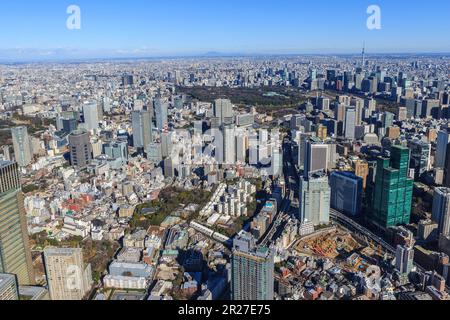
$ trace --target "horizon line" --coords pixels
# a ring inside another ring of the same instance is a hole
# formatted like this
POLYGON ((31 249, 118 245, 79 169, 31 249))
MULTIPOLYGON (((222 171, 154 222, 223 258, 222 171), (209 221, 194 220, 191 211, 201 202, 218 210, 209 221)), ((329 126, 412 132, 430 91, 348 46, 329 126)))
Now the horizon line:
MULTIPOLYGON (((75 57, 45 57, 39 56, 21 59, 0 57, 0 64, 4 65, 15 64, 40 63, 84 62, 95 61, 116 61, 120 60, 125 61, 137 60, 182 59, 202 58, 205 59, 236 58, 277 57, 291 57, 314 56, 321 57, 334 56, 338 57, 343 56, 361 56, 361 52, 341 53, 337 52, 323 53, 315 53, 311 52, 299 53, 247 53, 219 52, 211 51, 213 52, 186 54, 171 54, 132 56, 109 56, 75 57)), ((427 51, 405 52, 400 51, 396 52, 381 52, 365 53, 365 57, 394 56, 435 56, 450 57, 450 51, 427 51)))

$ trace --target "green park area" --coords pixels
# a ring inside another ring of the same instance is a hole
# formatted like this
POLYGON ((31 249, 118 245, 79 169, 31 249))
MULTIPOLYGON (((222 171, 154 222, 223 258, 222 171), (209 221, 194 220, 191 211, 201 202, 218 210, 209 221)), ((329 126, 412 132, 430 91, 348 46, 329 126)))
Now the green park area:
POLYGON ((186 206, 192 204, 198 205, 198 210, 192 213, 188 218, 188 220, 196 219, 195 218, 199 211, 209 200, 212 194, 209 191, 199 190, 190 191, 172 187, 162 190, 157 200, 155 200, 138 205, 130 223, 131 231, 140 228, 147 229, 151 226, 160 226, 163 221, 177 210, 182 209, 186 206), (144 210, 146 209, 152 209, 150 210, 144 210))

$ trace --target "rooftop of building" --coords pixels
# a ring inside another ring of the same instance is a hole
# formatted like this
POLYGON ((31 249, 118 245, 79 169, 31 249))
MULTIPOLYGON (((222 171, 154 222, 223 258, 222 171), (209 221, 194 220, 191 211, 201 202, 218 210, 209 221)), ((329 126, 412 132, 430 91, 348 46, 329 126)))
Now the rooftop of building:
POLYGON ((0 159, 0 169, 1 169, 10 165, 14 163, 14 162, 7 160, 0 159))
POLYGON ((11 274, 0 274, 0 288, 13 282, 15 283, 16 279, 15 275, 11 274))
POLYGON ((70 256, 76 253, 82 252, 82 249, 80 248, 60 248, 52 247, 50 248, 45 248, 44 251, 44 255, 47 256, 70 256))

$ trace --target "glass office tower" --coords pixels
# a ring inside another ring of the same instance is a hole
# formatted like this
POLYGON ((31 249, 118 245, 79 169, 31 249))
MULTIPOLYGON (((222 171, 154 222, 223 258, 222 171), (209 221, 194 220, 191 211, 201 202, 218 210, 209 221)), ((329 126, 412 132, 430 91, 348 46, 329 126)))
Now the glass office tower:
POLYGON ((20 285, 29 285, 35 283, 31 254, 29 246, 29 242, 23 194, 21 188, 17 163, 4 161, 0 161, 0 273, 7 273, 16 275, 20 285))
POLYGON ((408 177, 410 154, 409 149, 401 146, 393 146, 391 152, 391 158, 386 158, 380 157, 377 162, 377 166, 375 179, 375 183, 372 187, 373 193, 371 201, 371 207, 369 219, 371 223, 383 229, 402 224, 409 224, 412 204, 413 186, 413 180, 408 177))

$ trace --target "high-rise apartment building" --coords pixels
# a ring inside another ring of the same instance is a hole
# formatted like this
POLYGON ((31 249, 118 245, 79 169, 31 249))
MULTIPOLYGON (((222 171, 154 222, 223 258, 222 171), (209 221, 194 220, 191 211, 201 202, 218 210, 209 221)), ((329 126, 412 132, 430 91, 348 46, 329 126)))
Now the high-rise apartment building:
POLYGON ((237 300, 241 301, 250 300, 273 300, 274 296, 274 258, 273 254, 269 248, 256 246, 256 241, 252 235, 243 231, 234 239, 231 266, 232 264, 232 279, 231 286, 232 300, 237 300))
POLYGON ((379 157, 377 163, 375 182, 366 193, 368 197, 371 208, 369 216, 369 220, 375 225, 383 229, 402 224, 409 224, 412 204, 413 180, 408 177, 410 153, 409 149, 401 146, 392 146, 390 158, 379 157))
POLYGON ((35 283, 31 254, 28 235, 26 216, 24 205, 24 197, 21 188, 17 163, 4 161, 0 161, 0 273, 8 273, 16 275, 20 285, 29 285, 35 283))
POLYGON ((157 129, 161 131, 167 128, 168 124, 168 103, 163 100, 159 98, 158 98, 154 100, 154 106, 156 121, 156 125, 157 129))
POLYGON ((240 164, 246 163, 247 158, 248 140, 248 136, 245 131, 239 130, 236 135, 236 159, 240 164))
POLYGON ((89 135, 86 130, 78 130, 71 133, 68 138, 69 144, 70 158, 72 166, 77 168, 82 169, 86 168, 90 163, 92 159, 92 146, 90 142, 89 135))
POLYGON ((87 102, 83 104, 84 129, 89 130, 95 130, 99 128, 99 115, 98 106, 97 102, 93 101, 91 102, 87 102))
POLYGON ((413 247, 406 246, 402 246, 398 245, 396 251, 396 269, 400 274, 405 275, 409 274, 412 270, 414 266, 414 251, 413 247))
POLYGON ((32 159, 32 152, 29 135, 28 134, 27 127, 23 126, 11 128, 13 143, 15 159, 20 167, 26 167, 31 163, 32 159))
POLYGON ((90 264, 85 265, 83 261, 83 256, 82 249, 78 248, 45 248, 44 253, 45 267, 50 297, 53 300, 82 300, 91 288, 93 282, 90 264))
POLYGON ((132 114, 133 141, 133 145, 135 148, 148 151, 149 145, 153 142, 152 131, 152 116, 151 112, 147 111, 133 111, 132 114))

